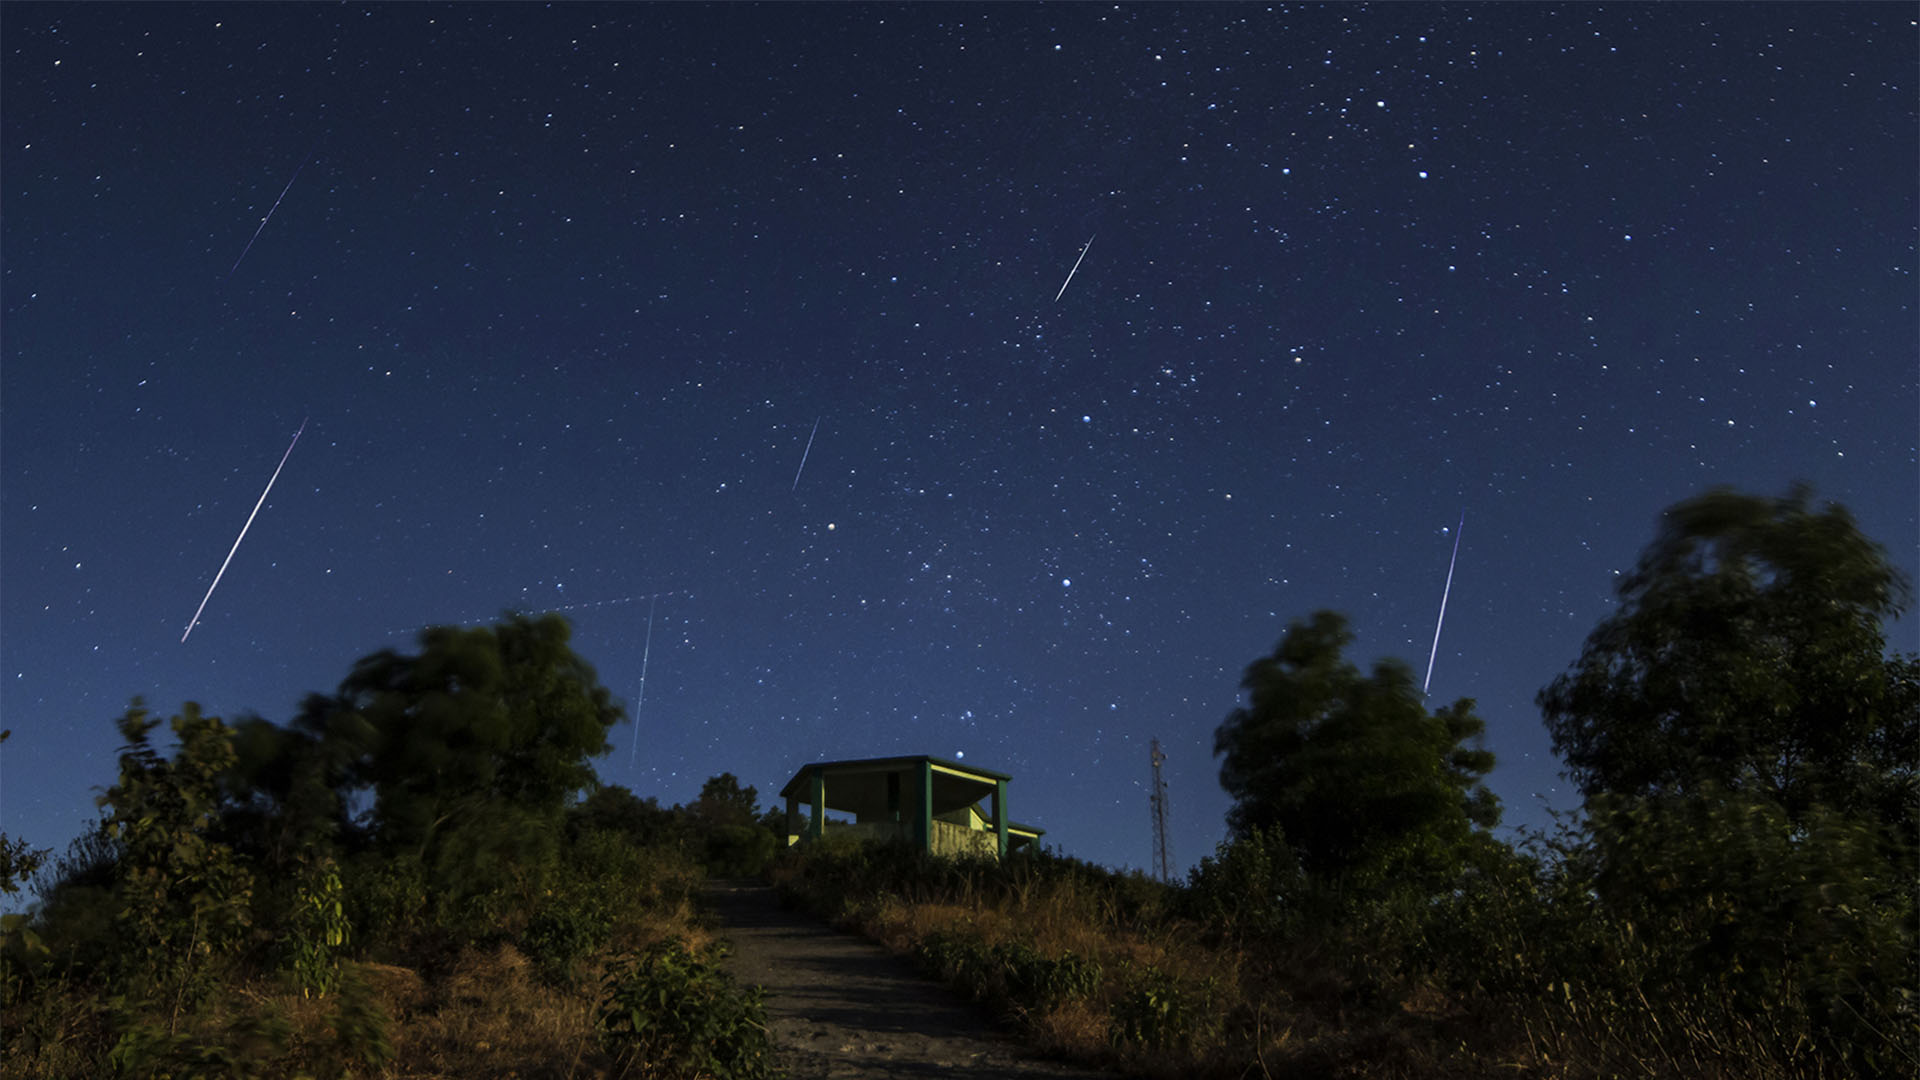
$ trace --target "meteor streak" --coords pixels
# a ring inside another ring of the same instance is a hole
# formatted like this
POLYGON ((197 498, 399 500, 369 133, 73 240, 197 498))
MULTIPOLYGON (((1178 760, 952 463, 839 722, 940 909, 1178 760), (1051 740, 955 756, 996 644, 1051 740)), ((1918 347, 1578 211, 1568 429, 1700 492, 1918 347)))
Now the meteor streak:
POLYGON ((308 418, 305 417, 244 525, 182 636, 181 642, 184 644, 200 617, 235 553, 272 488, 306 425, 308 418))
POLYGON ((654 605, 657 601, 657 597, 650 605, 647 632, 643 654, 639 693, 635 706, 634 717, 635 730, 630 747, 629 768, 632 769, 637 753, 637 747, 640 735, 640 720, 643 707, 647 672, 654 618, 654 605))
POLYGON ((229 280, 253 245, 295 181, 306 163, 310 161, 314 153, 311 149, 309 154, 294 171, 287 184, 261 222, 229 272, 229 280))
POLYGON ((1056 304, 1070 283, 1079 266, 1090 248, 1094 237, 1090 237, 1069 273, 1065 281, 1056 295, 1056 304))
POLYGON ((797 492, 797 486, 812 445, 820 423, 820 418, 817 417, 804 450, 802 457, 793 482, 792 490, 797 492))
POLYGON ((1451 556, 1438 619, 1436 623, 1436 630, 1425 680, 1423 684, 1423 696, 1427 691, 1430 683, 1446 606, 1459 547, 1461 534, 1464 524, 1464 509, 1455 534, 1455 542, 1451 556))

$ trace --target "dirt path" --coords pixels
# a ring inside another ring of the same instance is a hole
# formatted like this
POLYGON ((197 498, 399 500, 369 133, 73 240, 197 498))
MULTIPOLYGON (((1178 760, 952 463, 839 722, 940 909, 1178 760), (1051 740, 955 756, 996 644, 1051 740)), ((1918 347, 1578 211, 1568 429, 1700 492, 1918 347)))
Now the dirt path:
POLYGON ((782 909, 771 887, 755 883, 715 882, 706 894, 721 918, 721 933, 735 948, 727 964, 740 981, 765 986, 767 1012, 780 1065, 792 1080, 871 1080, 936 1077, 975 1080, 1114 1080, 1109 1074, 1038 1060, 966 1003, 871 942, 832 929, 803 914, 782 909))

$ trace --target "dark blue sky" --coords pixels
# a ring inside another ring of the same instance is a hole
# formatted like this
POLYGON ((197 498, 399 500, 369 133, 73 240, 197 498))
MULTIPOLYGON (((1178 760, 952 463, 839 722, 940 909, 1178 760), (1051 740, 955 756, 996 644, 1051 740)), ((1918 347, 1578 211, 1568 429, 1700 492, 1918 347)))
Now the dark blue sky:
POLYGON ((1354 618, 1357 662, 1395 655, 1424 675, 1457 519, 1466 521, 1432 687, 1436 699, 1478 698, 1510 823, 1544 820, 1535 792, 1570 807, 1532 697, 1574 659, 1667 505, 1720 483, 1776 495, 1798 478, 1848 506, 1911 574, 1916 544, 1916 31, 1913 5, 1387 6, 86 6, 0 6, 0 648, 4 670, 0 829, 46 847, 65 843, 114 774, 117 717, 131 697, 276 718, 423 625, 558 608, 613 693, 640 705, 600 775, 675 803, 725 769, 770 795, 806 760, 933 752, 1013 773, 1012 810, 1065 852, 1117 866, 1149 863, 1148 739, 1167 749, 1175 862, 1191 864, 1224 834, 1211 733, 1238 701, 1239 674, 1296 619, 1328 606, 1354 618), (180 636, 302 420, 307 427, 187 642, 180 636))

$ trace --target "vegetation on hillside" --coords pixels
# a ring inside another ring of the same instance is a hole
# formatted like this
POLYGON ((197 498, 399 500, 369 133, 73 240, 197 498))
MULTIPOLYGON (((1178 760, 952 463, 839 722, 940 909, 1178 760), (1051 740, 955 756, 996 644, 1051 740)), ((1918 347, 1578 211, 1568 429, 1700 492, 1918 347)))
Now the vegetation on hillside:
POLYGON ((58 859, 6 841, 0 886, 12 893, 32 877, 41 902, 0 924, 0 1077, 634 1076, 751 1078, 770 1069, 762 1005, 716 966, 716 945, 692 907, 702 873, 751 871, 773 851, 773 836, 733 811, 755 799, 728 774, 709 781, 700 801, 673 809, 596 781, 591 766, 621 714, 588 665, 571 650, 564 619, 511 617, 487 629, 429 629, 413 655, 384 651, 361 660, 333 695, 311 695, 285 727, 252 716, 230 724, 189 704, 170 720, 172 753, 155 745, 161 720, 136 702, 120 720, 119 777, 102 797, 100 821, 58 859))
POLYGON ((1324 611, 1291 626, 1275 651, 1246 670, 1247 701, 1217 731, 1231 836, 1181 884, 1167 885, 1045 854, 1012 862, 933 860, 907 851, 819 844, 774 868, 788 897, 890 944, 1062 1054, 1166 1076, 1868 1078, 1920 1071, 1920 997, 1916 997, 1916 766, 1920 764, 1920 659, 1886 652, 1884 623, 1904 609, 1908 585, 1840 507, 1812 508, 1799 488, 1777 500, 1718 490, 1675 506, 1577 662, 1539 695, 1555 746, 1588 799, 1583 812, 1510 845, 1490 834, 1499 806, 1478 781, 1491 768, 1469 700, 1428 712, 1406 668, 1388 661, 1365 675, 1341 656, 1352 640, 1340 615, 1324 611))

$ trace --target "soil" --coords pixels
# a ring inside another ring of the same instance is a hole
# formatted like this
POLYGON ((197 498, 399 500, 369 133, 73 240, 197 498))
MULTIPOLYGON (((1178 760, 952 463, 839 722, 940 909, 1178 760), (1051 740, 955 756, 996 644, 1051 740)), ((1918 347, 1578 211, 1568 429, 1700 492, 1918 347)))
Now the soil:
POLYGON ((742 983, 762 985, 777 1063, 791 1080, 886 1080, 935 1077, 968 1080, 1111 1080, 1114 1075, 1040 1059, 978 1010, 871 941, 837 931, 804 914, 783 908, 771 887, 751 882, 714 882, 706 896, 721 919, 720 933, 734 948, 727 965, 742 983))

